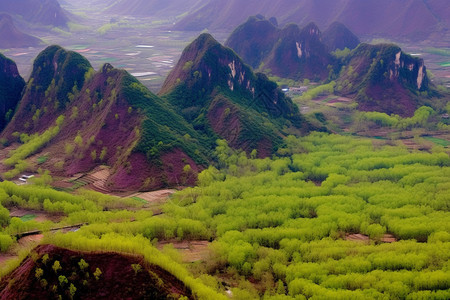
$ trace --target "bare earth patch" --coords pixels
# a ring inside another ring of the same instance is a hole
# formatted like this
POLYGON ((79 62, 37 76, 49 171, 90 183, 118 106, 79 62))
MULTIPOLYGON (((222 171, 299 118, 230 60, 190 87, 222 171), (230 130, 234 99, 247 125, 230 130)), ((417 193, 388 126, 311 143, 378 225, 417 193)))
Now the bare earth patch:
MULTIPOLYGON (((345 239, 349 241, 353 241, 367 243, 371 242, 369 236, 362 234, 346 234, 346 235, 345 239)), ((391 234, 384 234, 384 235, 380 240, 381 242, 386 243, 391 243, 399 241, 391 234)))
POLYGON ((0 265, 2 265, 8 261, 17 257, 17 256, 12 254, 6 253, 0 253, 0 265))
POLYGON ((153 203, 160 204, 166 202, 166 201, 172 194, 176 192, 176 190, 172 189, 161 189, 163 190, 154 191, 150 192, 138 193, 132 195, 129 197, 137 197, 142 199, 148 202, 149 203, 153 203))
POLYGON ((370 239, 368 236, 361 234, 346 234, 346 235, 345 239, 349 241, 355 241, 360 242, 369 243, 370 239))
POLYGON ((10 217, 16 217, 20 218, 25 216, 28 215, 33 215, 37 216, 32 220, 39 222, 51 221, 56 223, 61 221, 64 215, 62 214, 52 214, 45 212, 36 210, 32 210, 14 207, 10 209, 10 217))
POLYGON ((210 252, 209 247, 210 242, 206 241, 163 241, 158 243, 157 248, 161 250, 167 245, 172 243, 173 247, 179 251, 182 257, 183 262, 188 263, 205 260, 209 257, 210 252))
POLYGON ((391 234, 385 234, 381 240, 382 242, 387 243, 391 243, 399 241, 391 234))

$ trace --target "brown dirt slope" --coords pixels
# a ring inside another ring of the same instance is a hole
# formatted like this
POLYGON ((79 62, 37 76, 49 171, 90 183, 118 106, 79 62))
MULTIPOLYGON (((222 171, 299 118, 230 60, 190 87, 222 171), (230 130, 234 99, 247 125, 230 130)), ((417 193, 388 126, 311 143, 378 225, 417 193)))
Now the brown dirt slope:
POLYGON ((177 299, 182 296, 193 299, 191 291, 181 282, 168 272, 154 265, 147 265, 141 257, 127 255, 115 253, 99 253, 77 252, 49 245, 44 245, 36 248, 28 258, 24 260, 20 266, 8 276, 4 277, 0 283, 0 299, 58 299, 59 295, 63 299, 177 299), (57 260, 61 268, 55 272, 53 266, 57 260))

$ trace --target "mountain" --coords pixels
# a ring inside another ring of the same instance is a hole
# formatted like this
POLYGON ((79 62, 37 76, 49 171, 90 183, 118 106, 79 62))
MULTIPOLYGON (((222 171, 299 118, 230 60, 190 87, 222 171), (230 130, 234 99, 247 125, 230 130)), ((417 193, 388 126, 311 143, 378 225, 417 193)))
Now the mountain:
POLYGON ((16 64, 11 60, 0 54, 0 132, 4 128, 9 121, 13 114, 18 102, 19 102, 22 91, 25 85, 23 78, 19 74, 16 64))
POLYGON ((234 30, 225 43, 226 46, 233 49, 244 61, 255 69, 257 69, 263 61, 271 52, 279 36, 279 29, 270 21, 261 16, 252 16, 244 23, 240 25, 234 30))
POLYGON ((397 114, 403 116, 412 116, 414 112, 420 105, 421 101, 419 95, 422 92, 430 92, 430 85, 423 59, 404 54, 398 46, 386 44, 372 45, 362 43, 344 59, 344 66, 337 81, 337 90, 344 95, 355 97, 359 104, 359 109, 366 111, 380 111, 389 114, 397 114))
POLYGON ((31 47, 39 45, 42 41, 39 39, 30 35, 24 33, 17 29, 14 24, 12 17, 7 14, 0 13, 0 49, 18 48, 27 47, 31 47))
POLYGON ((334 51, 338 49, 342 50, 346 48, 353 49, 357 47, 360 43, 360 39, 343 24, 339 22, 334 22, 323 32, 321 41, 327 46, 329 51, 334 51))
POLYGON ((210 30, 231 30, 246 20, 251 15, 259 14, 276 17, 282 26, 291 23, 295 23, 302 26, 315 21, 320 28, 326 28, 336 21, 346 24, 357 36, 381 36, 387 38, 408 38, 416 40, 431 38, 436 41, 446 39, 448 44, 450 21, 450 7, 447 0, 337 0, 214 0, 210 0, 207 4, 184 17, 173 28, 177 30, 202 30, 206 28, 210 30))
POLYGON ((107 179, 107 185, 111 190, 152 189, 170 185, 193 184, 196 178, 196 173, 206 161, 207 150, 201 143, 203 138, 180 116, 175 113, 166 103, 146 89, 139 81, 125 71, 116 69, 107 63, 96 73, 88 61, 80 55, 57 46, 50 46, 38 55, 34 63, 33 70, 17 109, 16 114, 0 136, 9 142, 22 141, 28 136, 38 135, 43 142, 38 150, 51 157, 40 167, 51 170, 53 174, 68 176, 81 172, 87 172, 99 165, 106 165, 110 167, 110 175, 107 179), (190 164, 189 175, 183 168, 190 164))
POLYGON ((116 0, 106 9, 106 13, 110 13, 122 15, 130 15, 144 17, 153 17, 157 16, 166 17, 174 17, 195 10, 205 3, 201 0, 116 0))
POLYGON ((278 28, 271 22, 262 17, 250 17, 246 22, 235 29, 226 42, 225 45, 231 48, 254 68, 258 68, 263 71, 279 77, 288 78, 297 80, 306 78, 316 80, 323 80, 327 78, 329 72, 328 65, 334 65, 334 60, 327 48, 321 41, 322 35, 317 25, 311 23, 301 29, 296 24, 290 24, 281 29, 278 28))
POLYGON ((321 33, 318 27, 313 22, 301 29, 297 25, 293 24, 288 25, 280 32, 279 37, 270 54, 264 61, 264 69, 269 69, 270 73, 285 78, 291 78, 297 80, 307 78, 315 80, 325 80, 328 76, 327 66, 333 64, 333 59, 326 47, 321 41, 321 33))
POLYGON ((110 297, 117 299, 177 299, 183 296, 187 299, 194 299, 191 290, 181 281, 166 270, 155 265, 143 264, 143 258, 119 253, 85 252, 74 251, 50 245, 42 245, 32 250, 32 255, 28 256, 11 274, 2 278, 0 282, 0 299, 48 299, 59 298, 54 295, 64 295, 62 299, 71 299, 76 297, 70 296, 68 288, 61 284, 62 277, 75 288, 72 293, 76 294, 77 299, 94 299, 110 297), (52 267, 58 261, 59 269, 57 274, 52 267), (138 266, 142 272, 135 271, 131 266, 138 266), (47 287, 54 286, 54 290, 47 287))
POLYGON ((61 26, 66 26, 69 20, 67 11, 63 10, 57 0, 17 0, 13 1, 0 1, 0 12, 4 12, 11 15, 18 15, 26 21, 30 23, 35 23, 44 25, 61 26))
POLYGON ((254 74, 250 68, 229 48, 223 46, 207 33, 201 35, 188 46, 184 50, 175 68, 171 71, 163 85, 160 95, 174 106, 197 130, 206 134, 226 139, 232 147, 244 149, 248 151, 257 150, 260 156, 268 156, 282 142, 283 126, 296 128, 301 131, 307 131, 308 127, 299 113, 297 106, 278 89, 276 84, 268 80, 264 74, 254 74))

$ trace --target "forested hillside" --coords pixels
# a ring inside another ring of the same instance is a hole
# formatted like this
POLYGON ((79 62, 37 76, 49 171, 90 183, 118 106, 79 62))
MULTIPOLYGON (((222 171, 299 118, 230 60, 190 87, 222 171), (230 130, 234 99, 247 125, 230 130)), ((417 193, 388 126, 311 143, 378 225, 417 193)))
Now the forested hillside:
POLYGON ((185 48, 177 64, 167 77, 159 94, 171 104, 198 131, 209 136, 219 137, 227 140, 233 148, 243 149, 249 153, 255 150, 260 157, 270 156, 283 142, 282 137, 286 135, 287 128, 304 134, 310 130, 309 124, 305 122, 297 108, 287 96, 271 81, 263 74, 254 72, 229 48, 223 46, 209 34, 204 33, 185 48))

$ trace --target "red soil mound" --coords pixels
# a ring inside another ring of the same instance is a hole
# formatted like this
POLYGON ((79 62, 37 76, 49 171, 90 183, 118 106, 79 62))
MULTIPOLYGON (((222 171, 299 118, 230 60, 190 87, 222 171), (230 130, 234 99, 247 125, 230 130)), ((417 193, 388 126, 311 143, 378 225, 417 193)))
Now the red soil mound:
POLYGON ((93 253, 77 252, 56 247, 52 245, 44 245, 36 248, 30 256, 12 273, 0 282, 0 299, 56 299, 60 296, 64 299, 176 299, 182 296, 192 299, 192 295, 182 282, 166 271, 156 266, 147 266, 142 258, 114 253, 93 253), (55 272, 53 266, 57 260, 62 268, 55 272))

